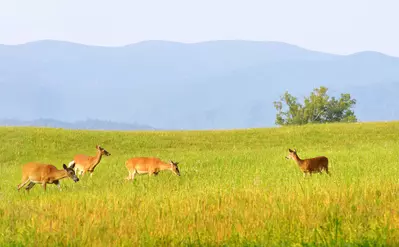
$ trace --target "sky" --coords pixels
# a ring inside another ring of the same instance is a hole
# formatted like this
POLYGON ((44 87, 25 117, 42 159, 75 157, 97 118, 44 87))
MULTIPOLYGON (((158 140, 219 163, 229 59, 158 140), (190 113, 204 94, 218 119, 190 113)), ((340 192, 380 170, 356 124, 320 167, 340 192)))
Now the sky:
POLYGON ((280 41, 300 46, 308 49, 341 54, 347 54, 367 50, 376 51, 399 57, 399 0, 200 0, 106 0, 0 0, 0 44, 18 44, 45 39, 69 41, 91 45, 112 46, 119 46, 147 40, 165 40, 189 43, 214 40, 235 40, 280 41))

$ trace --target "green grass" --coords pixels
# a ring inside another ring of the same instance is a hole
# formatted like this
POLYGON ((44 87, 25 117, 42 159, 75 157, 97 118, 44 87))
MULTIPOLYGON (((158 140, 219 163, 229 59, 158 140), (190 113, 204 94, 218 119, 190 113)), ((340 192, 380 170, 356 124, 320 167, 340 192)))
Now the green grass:
POLYGON ((40 128, 0 128, 0 246, 233 246, 399 246, 399 122, 385 123, 313 125, 298 127, 225 131, 121 132, 79 131, 40 128), (62 192, 53 185, 49 185, 46 192, 37 184, 29 193, 15 190, 21 179, 21 167, 25 162, 36 161, 55 164, 59 168, 77 153, 95 155, 95 144, 100 144, 112 154, 102 160, 91 179, 87 176, 77 183, 69 179, 61 180, 62 192), (128 173, 124 165, 125 160, 135 156, 156 156, 166 160, 180 161, 181 178, 166 170, 156 177, 136 176, 134 183, 125 181, 128 173), (329 157, 331 177, 320 175, 304 178, 294 161, 285 159, 289 148, 296 148, 301 158, 323 155, 329 157))

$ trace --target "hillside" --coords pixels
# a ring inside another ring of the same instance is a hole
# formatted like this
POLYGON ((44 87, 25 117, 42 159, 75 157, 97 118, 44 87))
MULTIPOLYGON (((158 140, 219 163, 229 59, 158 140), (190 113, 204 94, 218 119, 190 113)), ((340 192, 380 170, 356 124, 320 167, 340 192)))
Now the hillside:
POLYGON ((399 90, 399 59, 375 52, 364 52, 342 56, 307 50, 290 44, 274 42, 230 41, 217 41, 189 44, 161 41, 150 41, 119 47, 106 47, 90 46, 59 41, 39 41, 15 46, 0 45, 0 119, 10 118, 30 121, 34 119, 48 118, 66 122, 73 122, 88 119, 99 119, 116 122, 138 123, 164 129, 195 129, 240 128, 273 126, 275 114, 272 102, 287 90, 294 94, 301 95, 307 94, 310 90, 321 85, 329 87, 332 93, 348 92, 354 95, 358 101, 356 112, 360 121, 391 120, 399 118, 399 104, 394 93, 399 90))
POLYGON ((128 131, 82 131, 45 128, 0 127, 0 171, 2 177, 0 184, 0 246, 29 246, 42 243, 47 246, 181 246, 345 246, 399 246, 399 230, 398 193, 399 122, 384 123, 311 125, 296 127, 226 131, 128 131), (61 180, 61 191, 54 185, 48 185, 46 193, 38 184, 28 193, 15 190, 21 179, 21 166, 28 161, 38 161, 53 164, 59 168, 77 153, 95 155, 95 144, 101 144, 112 156, 103 157, 92 178, 84 177, 77 183, 68 178, 61 180), (128 174, 124 164, 127 159, 135 156, 156 156, 166 161, 171 159, 179 162, 180 178, 165 170, 155 177, 137 176, 133 182, 124 181, 128 174), (329 160, 331 177, 320 173, 304 179, 295 162, 285 159, 288 148, 296 148, 301 159, 325 154, 329 160))

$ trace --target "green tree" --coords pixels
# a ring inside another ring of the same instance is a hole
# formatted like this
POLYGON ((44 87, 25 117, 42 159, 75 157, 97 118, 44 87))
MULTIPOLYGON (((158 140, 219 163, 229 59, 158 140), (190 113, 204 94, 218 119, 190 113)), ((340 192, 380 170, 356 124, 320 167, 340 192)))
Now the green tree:
POLYGON ((350 94, 341 94, 340 98, 331 97, 327 95, 328 88, 322 86, 322 87, 314 89, 309 96, 304 98, 303 104, 299 103, 296 97, 293 96, 287 92, 280 97, 280 101, 275 101, 274 106, 277 111, 276 119, 275 123, 278 125, 300 125, 310 123, 348 122, 356 122, 357 120, 353 110, 350 110, 356 105, 356 100, 351 98, 350 94))

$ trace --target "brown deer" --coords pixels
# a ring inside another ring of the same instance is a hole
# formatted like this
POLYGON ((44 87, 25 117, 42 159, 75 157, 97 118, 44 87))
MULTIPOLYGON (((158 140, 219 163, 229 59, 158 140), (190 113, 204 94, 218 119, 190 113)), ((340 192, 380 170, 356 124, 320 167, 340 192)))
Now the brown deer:
POLYGON ((44 164, 35 162, 31 162, 24 165, 22 169, 22 182, 17 186, 18 191, 27 184, 29 185, 25 188, 28 192, 35 184, 41 184, 46 192, 46 184, 56 184, 61 192, 61 189, 59 180, 67 177, 71 178, 74 182, 78 182, 79 180, 76 175, 73 169, 74 165, 72 167, 68 167, 63 163, 63 170, 58 170, 54 165, 48 164, 44 164))
POLYGON ((154 157, 135 157, 137 158, 132 158, 127 160, 125 163, 126 168, 128 169, 129 175, 126 179, 129 180, 133 180, 136 174, 149 174, 149 176, 156 175, 161 171, 164 170, 169 170, 171 171, 178 176, 180 176, 180 172, 178 166, 178 162, 175 162, 171 161, 168 163, 164 162, 158 158, 154 157))
POLYGON ((69 164, 68 166, 70 167, 74 164, 76 174, 81 175, 79 176, 84 176, 85 172, 89 172, 91 178, 96 167, 100 162, 102 158, 102 155, 110 156, 111 154, 106 150, 100 146, 96 144, 96 149, 97 151, 96 156, 88 156, 83 154, 79 154, 75 155, 73 159, 69 164))
POLYGON ((329 176, 330 174, 328 171, 328 158, 324 156, 321 156, 302 160, 299 157, 296 150, 293 150, 289 149, 289 155, 285 158, 289 159, 293 159, 299 166, 305 177, 308 173, 310 175, 313 173, 322 173, 323 169, 329 176))

